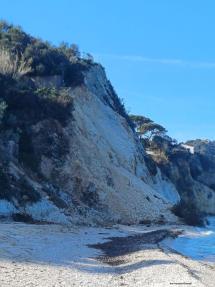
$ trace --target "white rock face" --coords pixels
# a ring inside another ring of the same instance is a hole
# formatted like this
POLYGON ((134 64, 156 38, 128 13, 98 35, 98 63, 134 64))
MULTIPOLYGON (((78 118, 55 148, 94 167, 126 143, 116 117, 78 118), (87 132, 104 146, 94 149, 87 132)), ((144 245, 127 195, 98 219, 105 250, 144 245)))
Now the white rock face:
POLYGON ((178 220, 170 211, 172 205, 178 201, 178 193, 171 183, 163 179, 158 170, 157 177, 151 175, 144 160, 145 152, 142 145, 129 124, 128 120, 112 87, 107 79, 103 68, 99 65, 93 65, 84 75, 85 83, 75 88, 70 88, 69 93, 73 100, 73 105, 70 118, 69 111, 66 124, 53 118, 45 118, 34 123, 31 127, 32 149, 38 156, 37 171, 30 172, 28 167, 20 165, 18 160, 12 156, 7 175, 20 188, 18 194, 15 189, 10 195, 10 201, 0 200, 0 215, 10 216, 14 213, 31 216, 33 220, 64 224, 88 224, 92 225, 101 224, 106 225, 118 223, 129 224, 135 224, 141 222, 174 222, 178 220))
POLYGON ((194 154, 195 151, 193 146, 185 144, 181 144, 181 146, 185 148, 187 150, 192 154, 194 154))
POLYGON ((45 199, 31 205, 27 206, 25 211, 29 214, 36 220, 41 221, 51 222, 62 224, 69 224, 69 218, 68 218, 64 215, 63 211, 60 211, 54 204, 49 201, 45 199))
POLYGON ((157 174, 155 178, 155 183, 154 187, 157 191, 160 194, 168 201, 173 204, 177 204, 180 200, 180 196, 174 184, 171 182, 166 178, 166 180, 164 180, 163 181, 162 176, 160 171, 159 168, 157 174))
POLYGON ((96 66, 86 73, 86 85, 75 89, 71 90, 71 95, 74 99, 74 109, 73 116, 74 118, 67 127, 66 131, 70 138, 70 152, 64 166, 59 171, 59 181, 63 182, 64 189, 83 206, 83 197, 87 203, 91 207, 84 220, 88 223, 99 222, 106 222, 135 223, 146 220, 158 221, 160 220, 175 221, 176 219, 169 210, 174 201, 173 197, 177 197, 178 195, 174 188, 170 191, 171 188, 166 181, 162 182, 161 178, 157 179, 157 185, 154 185, 153 180, 149 173, 144 162, 144 151, 132 130, 129 126, 125 118, 121 116, 105 101, 106 97, 114 107, 114 103, 110 97, 109 85, 104 72, 100 66, 96 66), (166 185, 170 195, 159 194, 160 191, 158 187, 166 185), (176 192, 175 196, 172 193, 176 192))

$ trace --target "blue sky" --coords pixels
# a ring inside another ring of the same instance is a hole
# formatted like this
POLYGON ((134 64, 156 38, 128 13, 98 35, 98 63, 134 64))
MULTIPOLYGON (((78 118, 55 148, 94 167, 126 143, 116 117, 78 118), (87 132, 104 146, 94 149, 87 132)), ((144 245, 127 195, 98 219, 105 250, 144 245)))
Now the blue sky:
POLYGON ((119 96, 124 99, 127 107, 132 113, 145 115, 162 124, 168 129, 169 134, 180 141, 195 138, 204 138, 215 139, 215 39, 214 35, 215 21, 214 13, 215 9, 215 0, 95 0, 0 0, 0 18, 5 19, 12 23, 21 25, 27 32, 56 44, 62 41, 77 43, 82 51, 92 53, 97 61, 101 62, 105 66, 107 73, 119 96))

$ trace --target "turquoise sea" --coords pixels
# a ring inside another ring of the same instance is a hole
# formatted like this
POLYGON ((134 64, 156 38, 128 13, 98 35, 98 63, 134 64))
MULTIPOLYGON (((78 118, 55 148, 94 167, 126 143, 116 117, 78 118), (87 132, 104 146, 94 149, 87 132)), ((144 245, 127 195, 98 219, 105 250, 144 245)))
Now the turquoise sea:
POLYGON ((202 260, 206 261, 215 262, 215 217, 208 217, 208 222, 209 224, 204 228, 195 228, 193 232, 189 232, 177 238, 172 242, 171 247, 175 250, 186 256, 188 256, 194 259, 198 260, 202 260))

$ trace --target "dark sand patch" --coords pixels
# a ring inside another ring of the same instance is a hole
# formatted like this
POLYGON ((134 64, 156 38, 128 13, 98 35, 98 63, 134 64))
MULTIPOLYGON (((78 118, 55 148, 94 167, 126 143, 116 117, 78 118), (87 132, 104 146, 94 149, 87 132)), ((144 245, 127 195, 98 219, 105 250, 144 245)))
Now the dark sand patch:
POLYGON ((128 262, 128 255, 135 252, 146 249, 151 248, 155 248, 154 244, 158 244, 161 241, 167 237, 174 237, 178 235, 177 233, 169 230, 163 229, 165 230, 160 230, 143 233, 138 234, 125 237, 111 237, 106 239, 110 240, 104 243, 92 244, 88 245, 88 247, 98 249, 102 251, 104 255, 97 257, 98 260, 109 265, 114 266, 120 265, 128 262))

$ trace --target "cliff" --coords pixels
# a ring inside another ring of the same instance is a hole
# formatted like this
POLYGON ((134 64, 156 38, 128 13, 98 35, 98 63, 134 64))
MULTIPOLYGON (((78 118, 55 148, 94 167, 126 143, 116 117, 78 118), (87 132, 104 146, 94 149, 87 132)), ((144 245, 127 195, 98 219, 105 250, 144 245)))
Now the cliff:
MULTIPOLYGON (((98 223, 104 224, 115 223, 135 223, 151 221, 172 221, 176 219, 170 212, 172 203, 161 189, 168 187, 168 183, 160 178, 154 178, 150 173, 145 163, 145 153, 119 100, 106 76, 103 68, 99 65, 93 63, 83 74, 83 84, 69 87, 63 91, 66 96, 66 103, 61 104, 62 91, 63 87, 54 87, 60 95, 54 106, 52 101, 43 103, 37 94, 20 95, 17 91, 17 83, 10 83, 17 95, 10 100, 11 91, 5 97, 8 106, 4 120, 4 127, 1 131, 0 140, 1 154, 1 207, 0 211, 2 216, 11 216, 18 219, 23 217, 34 220, 66 223, 70 222, 91 224, 98 223), (55 112, 49 109, 55 108, 55 112)), ((28 79, 26 84, 34 90, 37 86, 34 81, 28 79)), ((42 88, 40 79, 40 89, 42 88)))
POLYGON ((214 146, 214 142, 197 140, 190 141, 184 144, 172 144, 167 140, 160 138, 158 143, 163 143, 158 146, 155 137, 151 144, 151 156, 160 169, 163 176, 168 178, 173 183, 177 190, 183 203, 180 207, 179 214, 184 215, 184 208, 186 213, 191 217, 192 209, 195 209, 193 216, 197 217, 204 214, 215 214, 215 167, 214 146))
POLYGON ((165 145, 162 149, 156 147, 146 153, 144 146, 135 131, 134 125, 108 79, 102 66, 93 62, 92 57, 82 58, 76 47, 64 45, 56 47, 28 35, 18 28, 1 21, 0 26, 0 217, 11 218, 18 221, 38 222, 42 221, 69 224, 100 224, 105 225, 118 223, 129 224, 156 222, 175 222, 179 219, 172 213, 173 207, 181 201, 188 207, 191 202, 199 212, 215 214, 215 184, 214 173, 215 161, 210 156, 213 148, 208 149, 190 146, 196 151, 193 155, 186 147, 165 145))

